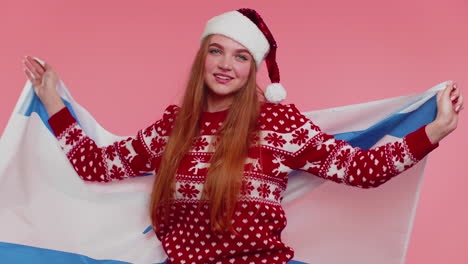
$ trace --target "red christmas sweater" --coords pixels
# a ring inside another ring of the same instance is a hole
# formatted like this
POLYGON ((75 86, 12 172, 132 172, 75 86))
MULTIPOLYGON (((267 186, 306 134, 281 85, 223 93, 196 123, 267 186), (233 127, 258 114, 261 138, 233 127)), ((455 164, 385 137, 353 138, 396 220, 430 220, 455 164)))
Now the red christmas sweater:
MULTIPOLYGON (((208 206, 199 206, 205 177, 212 153, 210 146, 216 144, 216 134, 229 110, 213 113, 203 112, 200 123, 201 135, 195 138, 191 149, 182 160, 177 172, 175 200, 171 207, 170 222, 156 233, 168 256, 168 263, 286 263, 293 258, 295 252, 281 241, 281 233, 286 225, 286 218, 281 203, 288 181, 287 174, 293 170, 303 170, 332 181, 362 188, 377 187, 416 163, 437 146, 430 142, 423 127, 401 139, 369 150, 362 150, 323 132, 314 123, 299 112, 294 105, 268 104, 262 105, 259 120, 260 136, 255 138, 245 163, 242 189, 233 217, 233 227, 239 234, 220 234, 211 230, 208 206)), ((83 180, 104 182, 119 180, 148 173, 157 173, 161 158, 179 107, 172 104, 166 109, 162 118, 146 128, 139 131, 137 135, 104 147, 98 147, 93 140, 86 135, 66 107, 51 117, 49 122, 62 148, 76 171, 83 180)))

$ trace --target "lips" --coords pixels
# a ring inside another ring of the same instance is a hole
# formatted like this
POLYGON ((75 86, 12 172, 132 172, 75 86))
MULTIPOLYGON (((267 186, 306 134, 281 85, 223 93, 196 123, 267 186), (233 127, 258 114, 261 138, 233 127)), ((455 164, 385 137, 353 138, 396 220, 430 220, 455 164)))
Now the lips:
POLYGON ((227 83, 233 79, 234 78, 230 76, 225 74, 220 73, 217 73, 213 74, 213 75, 215 79, 218 83, 226 84, 227 83))

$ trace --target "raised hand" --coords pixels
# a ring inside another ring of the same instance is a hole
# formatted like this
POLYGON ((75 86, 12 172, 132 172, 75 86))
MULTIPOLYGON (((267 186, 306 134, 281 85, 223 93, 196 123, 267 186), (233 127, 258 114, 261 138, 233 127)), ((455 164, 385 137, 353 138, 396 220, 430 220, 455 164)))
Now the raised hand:
POLYGON ((32 83, 34 87, 35 92, 40 99, 44 105, 50 117, 57 112, 65 106, 61 100, 59 95, 56 90, 56 86, 59 79, 58 75, 49 64, 45 63, 43 65, 36 59, 29 56, 25 56, 23 63, 25 67, 24 71, 27 77, 32 83))
POLYGON ((426 132, 431 142, 435 144, 439 142, 443 138, 455 130, 457 126, 460 112, 464 107, 463 96, 461 93, 460 88, 455 82, 451 81, 447 85, 445 89, 441 91, 437 94, 437 115, 435 120, 431 123, 426 126, 426 132))

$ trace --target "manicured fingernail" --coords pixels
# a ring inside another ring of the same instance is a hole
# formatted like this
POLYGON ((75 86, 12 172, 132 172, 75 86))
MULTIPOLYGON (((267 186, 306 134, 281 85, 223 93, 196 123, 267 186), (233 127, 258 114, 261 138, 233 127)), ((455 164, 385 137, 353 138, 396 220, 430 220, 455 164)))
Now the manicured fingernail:
POLYGON ((455 96, 451 96, 453 97, 449 98, 453 101, 455 98, 455 96))
POLYGON ((460 108, 460 106, 457 106, 455 110, 457 112, 459 112, 460 108))

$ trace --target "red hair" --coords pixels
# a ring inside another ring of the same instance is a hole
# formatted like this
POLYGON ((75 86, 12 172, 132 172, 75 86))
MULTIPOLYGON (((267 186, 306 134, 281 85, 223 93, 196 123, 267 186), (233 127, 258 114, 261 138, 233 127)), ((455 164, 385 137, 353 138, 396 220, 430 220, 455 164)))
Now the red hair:
MULTIPOLYGON (((235 232, 232 228, 232 216, 241 188, 243 173, 249 147, 251 146, 253 137, 258 133, 257 123, 260 110, 258 87, 256 83, 256 65, 252 62, 247 83, 234 95, 234 99, 226 118, 221 127, 218 136, 217 141, 207 174, 202 195, 201 203, 209 204, 211 225, 214 231, 224 232, 228 231, 235 232)), ((160 167, 153 185, 150 206, 150 212, 153 228, 157 231, 161 224, 169 223, 169 216, 170 206, 174 199, 175 187, 175 176, 182 158, 190 149, 194 138, 199 135, 199 123, 200 117, 206 103, 207 88, 204 81, 204 65, 211 37, 210 36, 204 39, 195 57, 181 106, 179 110, 161 161, 160 167)))

